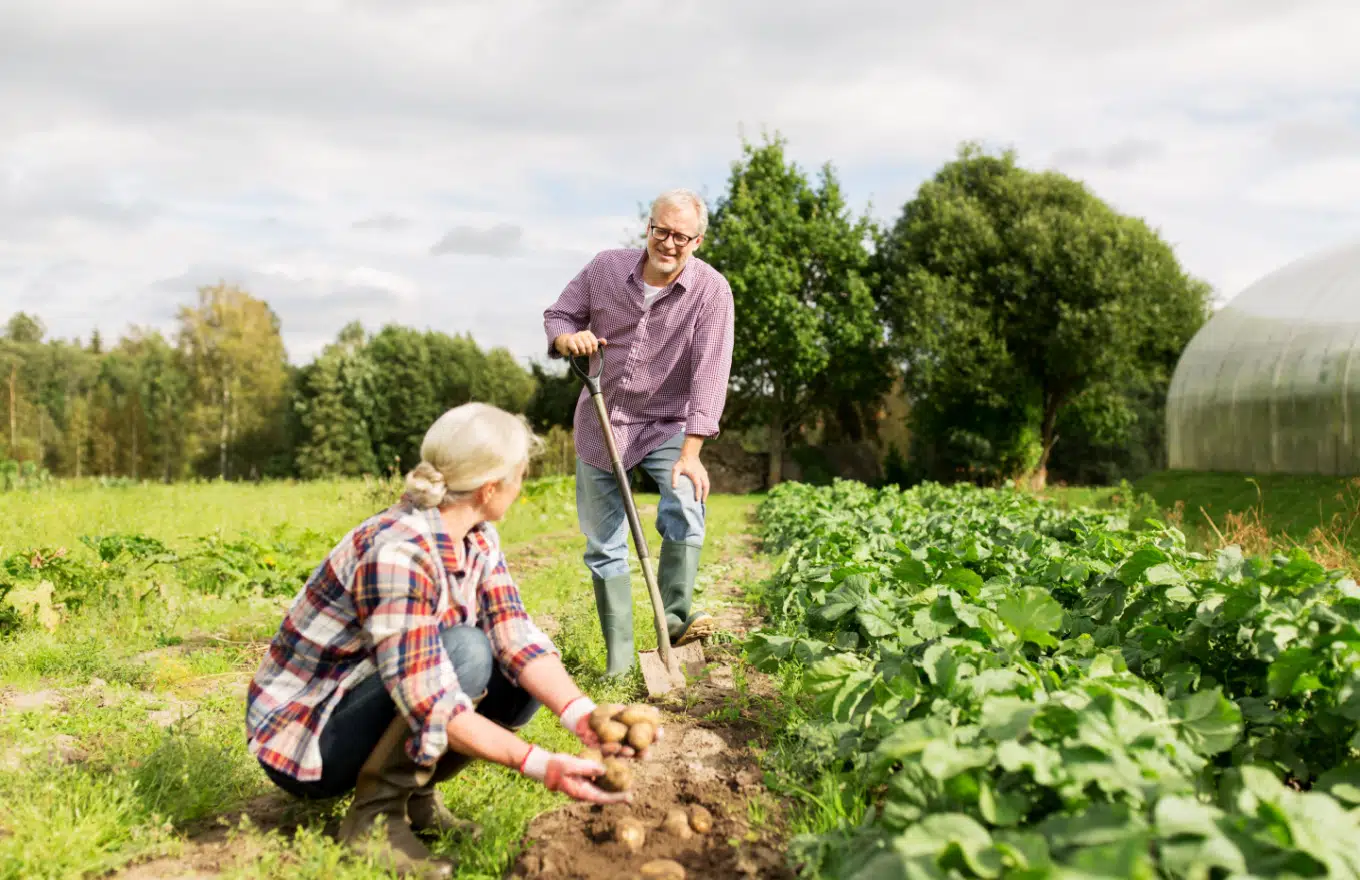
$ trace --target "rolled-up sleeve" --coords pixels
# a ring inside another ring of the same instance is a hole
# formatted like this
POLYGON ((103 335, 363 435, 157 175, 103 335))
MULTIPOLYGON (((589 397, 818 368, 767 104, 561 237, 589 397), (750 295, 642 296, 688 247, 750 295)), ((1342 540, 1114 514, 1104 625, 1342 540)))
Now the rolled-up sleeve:
POLYGON ((497 547, 491 553, 478 589, 480 619, 491 643, 493 654, 507 680, 518 687, 520 673, 530 661, 545 655, 560 655, 554 644, 532 621, 525 610, 519 591, 510 575, 504 554, 497 547))
POLYGON ((565 287, 555 302, 544 311, 544 325, 550 358, 561 358, 553 344, 556 338, 564 333, 576 333, 588 328, 591 309, 590 275, 598 256, 590 261, 565 287))
POLYGON ((470 697, 464 693, 441 640, 438 607, 439 588, 434 566, 439 564, 413 542, 393 542, 374 547, 360 560, 353 585, 356 617, 373 646, 378 673, 401 714, 408 719, 416 734, 407 744, 407 752, 414 761, 427 766, 436 762, 448 747, 446 724, 460 713, 474 708, 470 697))
POLYGON ((691 364, 693 368, 690 403, 686 426, 686 434, 710 438, 718 435, 720 419, 725 405, 732 360, 734 337, 734 304, 730 288, 724 286, 696 321, 692 342, 691 364))

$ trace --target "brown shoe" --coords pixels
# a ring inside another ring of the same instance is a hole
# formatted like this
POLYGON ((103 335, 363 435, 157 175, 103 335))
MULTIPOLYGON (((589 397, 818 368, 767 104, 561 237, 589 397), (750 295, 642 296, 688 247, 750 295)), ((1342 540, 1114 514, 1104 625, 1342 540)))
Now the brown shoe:
POLYGON ((412 794, 429 783, 436 769, 420 767, 409 758, 404 747, 411 732, 403 716, 398 712, 359 771, 352 803, 339 829, 338 837, 341 842, 376 856, 383 867, 405 877, 436 878, 453 877, 454 863, 445 859, 436 859, 415 835, 407 819, 407 807, 412 794), (367 839, 379 815, 384 818, 385 841, 380 838, 371 843, 367 839))

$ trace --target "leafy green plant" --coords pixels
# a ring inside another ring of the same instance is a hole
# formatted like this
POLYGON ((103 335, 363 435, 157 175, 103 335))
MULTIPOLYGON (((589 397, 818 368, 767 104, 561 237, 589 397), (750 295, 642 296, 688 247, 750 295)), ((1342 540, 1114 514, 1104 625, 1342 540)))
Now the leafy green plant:
POLYGON ((863 822, 823 826, 796 843, 806 868, 823 876, 1045 876, 1117 866, 1117 876, 1207 876, 1263 862, 1303 877, 1360 863, 1357 820, 1337 799, 1360 792, 1348 787, 1357 734, 1357 586, 1301 553, 1250 559, 1231 546, 1211 555, 1190 552, 1180 530, 1153 520, 1135 530, 1123 511, 1066 510, 1022 492, 924 484, 907 491, 838 483, 826 488, 784 484, 771 491, 760 508, 767 546, 788 550, 779 572, 762 594, 772 625, 747 640, 750 662, 771 673, 798 666, 788 697, 807 702, 810 717, 785 731, 870 800, 863 822), (1327 824, 1320 839, 1275 833, 1305 821, 1327 824), (1293 796, 1325 773, 1329 790, 1293 796))

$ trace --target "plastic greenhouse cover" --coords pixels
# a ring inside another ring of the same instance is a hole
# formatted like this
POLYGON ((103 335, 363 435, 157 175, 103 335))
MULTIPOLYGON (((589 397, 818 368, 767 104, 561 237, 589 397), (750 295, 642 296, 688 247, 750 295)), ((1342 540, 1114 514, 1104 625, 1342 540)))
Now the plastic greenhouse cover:
POLYGON ((1217 312, 1186 347, 1172 379, 1167 404, 1168 464, 1174 469, 1270 473, 1360 474, 1360 442, 1356 438, 1360 400, 1360 242, 1292 263, 1254 283, 1217 312))

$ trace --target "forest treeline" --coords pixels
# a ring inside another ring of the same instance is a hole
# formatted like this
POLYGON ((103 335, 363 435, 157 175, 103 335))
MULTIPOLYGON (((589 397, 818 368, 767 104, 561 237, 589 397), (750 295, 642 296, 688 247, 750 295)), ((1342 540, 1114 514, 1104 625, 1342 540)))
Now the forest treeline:
POLYGON ((22 311, 8 318, 0 343, 0 376, 5 416, 3 450, 17 472, 41 470, 57 476, 113 476, 170 481, 193 477, 258 478, 348 476, 407 469, 418 460, 420 439, 431 422, 449 406, 480 399, 532 417, 542 430, 563 421, 576 392, 565 377, 549 373, 536 363, 527 368, 504 348, 483 349, 470 337, 391 324, 371 333, 352 322, 314 360, 297 368, 287 360, 278 318, 264 301, 233 285, 220 284, 202 288, 195 303, 180 308, 174 333, 134 327, 111 343, 95 331, 88 340, 49 339, 39 317, 22 311))
MULTIPOLYGON (((1171 247, 1142 219, 1121 214, 1072 177, 1022 168, 1011 151, 991 155, 968 143, 921 186, 886 227, 849 210, 830 162, 812 175, 787 158, 781 136, 742 145, 698 253, 731 281, 736 307, 736 340, 724 430, 767 454, 769 484, 779 482, 787 448, 808 443, 865 442, 881 432, 889 394, 906 401, 906 443, 887 454, 887 478, 905 485, 923 479, 989 482, 1020 478, 1096 483, 1134 477, 1164 465, 1163 423, 1166 389, 1181 351, 1210 314, 1211 288, 1182 269, 1171 247)), ((445 408, 480 399, 529 416, 539 431, 569 425, 579 385, 559 364, 522 363, 502 348, 483 349, 469 336, 390 325, 370 331, 351 323, 309 363, 294 367, 285 355, 279 320, 266 302, 235 286, 221 284, 201 289, 196 302, 181 307, 172 335, 134 327, 114 342, 47 339, 40 317, 22 311, 10 317, 0 340, 0 381, 7 381, 8 424, 0 448, 11 464, 61 475, 175 479, 198 476, 234 479, 380 474, 414 465, 425 428, 445 408)))

